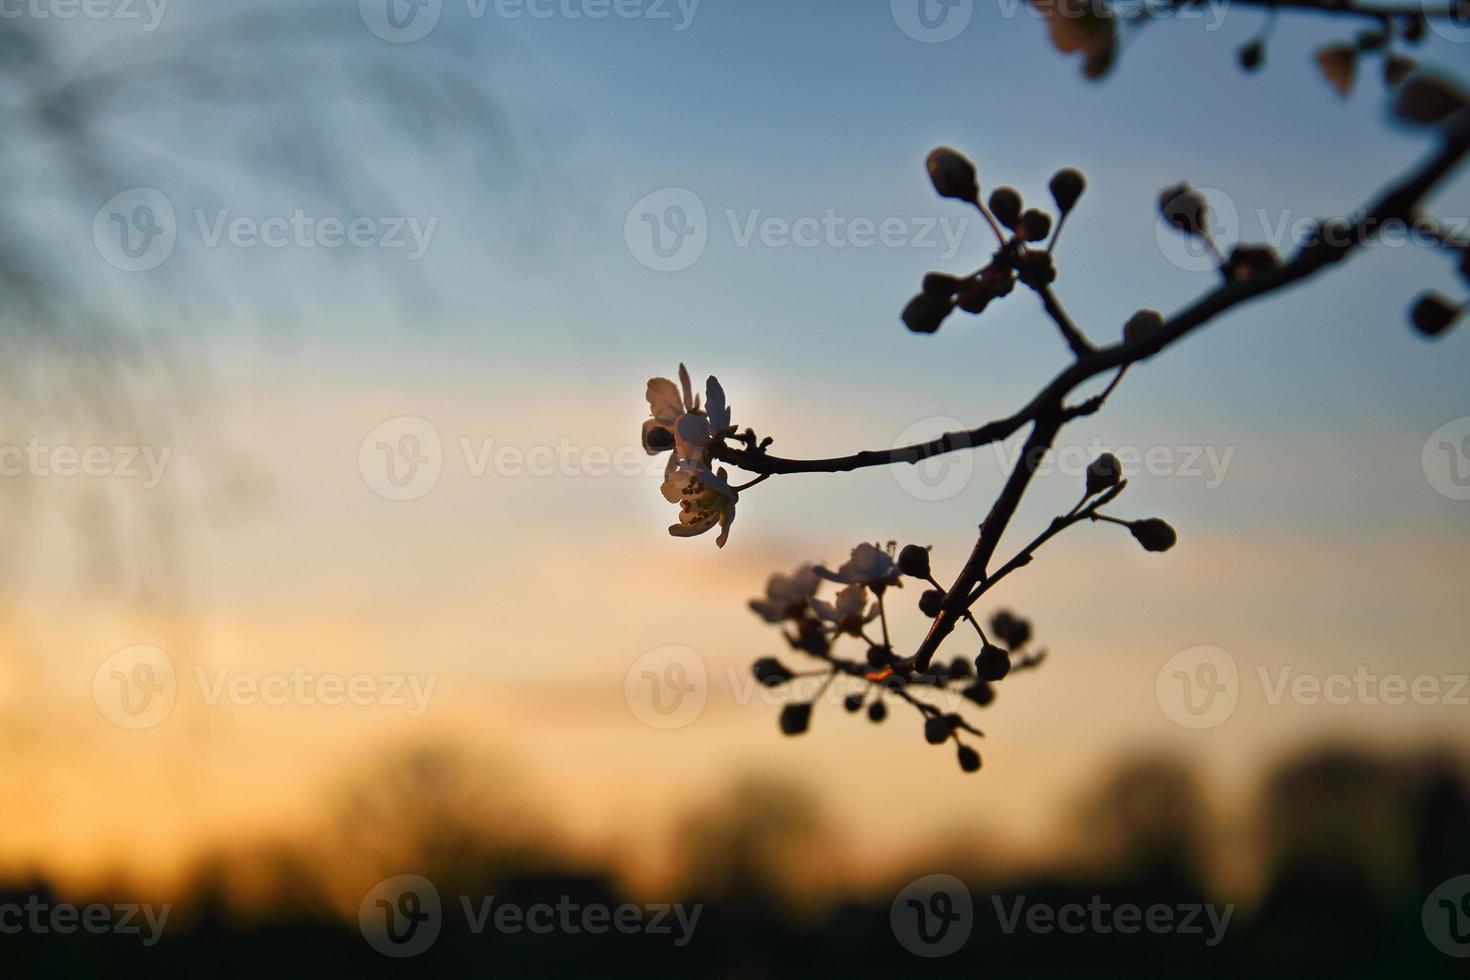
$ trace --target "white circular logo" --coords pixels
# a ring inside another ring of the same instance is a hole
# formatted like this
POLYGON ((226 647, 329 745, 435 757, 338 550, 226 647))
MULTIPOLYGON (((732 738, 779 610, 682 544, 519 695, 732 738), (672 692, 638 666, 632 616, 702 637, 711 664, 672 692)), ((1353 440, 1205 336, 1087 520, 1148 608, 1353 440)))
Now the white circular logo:
POLYGON ((392 877, 378 883, 363 899, 359 909, 359 926, 367 942, 380 953, 393 958, 407 958, 419 955, 429 949, 437 939, 442 925, 441 897, 432 882, 422 876, 406 874, 392 877))
MULTIPOLYGON (((924 501, 937 501, 950 499, 963 491, 970 483, 974 470, 974 455, 965 445, 957 445, 954 450, 914 461, 898 463, 889 469, 901 489, 917 499, 924 501)), ((895 450, 937 438, 940 432, 964 432, 964 423, 957 419, 946 417, 931 417, 916 422, 899 433, 891 448, 895 450)))
POLYGON ((692 648, 676 645, 665 645, 646 652, 629 667, 625 675, 624 693, 626 702, 634 715, 649 726, 664 730, 680 728, 692 723, 702 712, 708 697, 708 673, 703 659, 692 648))
POLYGON ((645 267, 657 272, 673 272, 689 268, 702 256, 708 243, 709 229, 706 209, 701 199, 693 192, 684 188, 666 188, 648 194, 633 206, 625 221, 625 243, 633 257, 645 267))
POLYGON ((974 0, 889 0, 894 21, 905 34, 918 41, 928 43, 941 43, 955 38, 968 27, 974 13, 974 0))
MULTIPOLYGON (((1207 241, 1172 224, 1162 213, 1157 213, 1155 221, 1156 240, 1162 254, 1175 267, 1187 272, 1209 272, 1218 270, 1220 262, 1207 241)), ((1191 189, 1205 201, 1206 208, 1200 223, 1222 255, 1228 256, 1239 238, 1240 224, 1238 211, 1231 197, 1221 189, 1204 187, 1191 189)))
POLYGON ((1470 873, 1449 879, 1438 886, 1427 898, 1422 909, 1422 925, 1427 936, 1436 948, 1447 955, 1458 958, 1470 958, 1470 873))
POLYGON ((381 39, 393 43, 410 43, 421 39, 429 34, 436 26, 442 13, 442 0, 359 0, 358 5, 361 18, 370 31, 381 39))
POLYGON ((161 266, 171 255, 177 242, 177 225, 175 211, 168 197, 156 189, 140 187, 121 192, 108 200, 96 213, 92 229, 94 245, 102 258, 117 269, 128 272, 144 272, 161 266))
POLYGON ((1462 501, 1470 500, 1470 417, 1460 417, 1444 424, 1431 435, 1424 445, 1421 456, 1421 465, 1426 478, 1432 488, 1446 498, 1462 501))
POLYGON ((117 651, 104 660, 94 673, 92 689, 94 701, 103 716, 117 726, 132 730, 151 728, 163 722, 171 713, 177 697, 177 680, 173 661, 163 649, 149 645, 137 645, 117 651))
MULTIPOLYGON (((1433 32, 1441 38, 1456 43, 1470 43, 1470 0, 1451 0, 1451 13, 1449 17, 1430 15, 1425 17, 1425 21, 1433 32)), ((1443 0, 1421 0, 1421 6, 1427 14, 1443 10, 1445 6, 1443 0)))
POLYGON ((1188 648, 1172 656, 1161 668, 1156 677, 1156 698, 1165 715, 1177 724, 1190 729, 1206 729, 1220 725, 1232 715, 1238 702, 1240 690, 1238 668, 1232 656, 1220 647, 1204 645, 1188 648))
POLYGON ((973 924, 973 910, 969 889, 959 878, 945 874, 933 874, 915 880, 902 889, 892 903, 890 911, 890 924, 895 937, 906 950, 920 957, 937 958, 951 955, 963 947, 970 936, 973 924))
POLYGON ((366 484, 374 492, 388 500, 405 501, 417 499, 427 494, 436 486, 442 471, 443 455, 440 437, 436 428, 427 420, 416 416, 400 416, 381 423, 364 438, 359 448, 359 469, 366 484))

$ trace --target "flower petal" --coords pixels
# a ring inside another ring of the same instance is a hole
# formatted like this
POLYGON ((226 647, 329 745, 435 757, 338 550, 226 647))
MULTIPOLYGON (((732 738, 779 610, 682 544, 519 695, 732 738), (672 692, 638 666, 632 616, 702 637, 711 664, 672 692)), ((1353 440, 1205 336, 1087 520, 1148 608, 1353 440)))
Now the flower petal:
POLYGON ((678 371, 682 388, 683 401, 682 406, 682 411, 691 411, 694 407, 694 402, 692 391, 691 379, 685 365, 681 362, 678 371))
POLYGON ((676 443, 675 435, 671 427, 660 419, 652 418, 645 420, 642 429, 642 445, 648 455, 653 456, 673 449, 676 443), (663 434, 655 437, 654 432, 663 434), (655 439, 659 444, 655 446, 655 439))
POLYGON ((647 383, 646 396, 652 416, 656 419, 672 424, 684 411, 684 404, 680 398, 679 392, 673 382, 665 378, 652 378, 647 383))
POLYGON ((707 380, 705 409, 713 429, 718 430, 730 425, 730 409, 726 402, 726 397, 722 387, 715 376, 710 376, 707 380))

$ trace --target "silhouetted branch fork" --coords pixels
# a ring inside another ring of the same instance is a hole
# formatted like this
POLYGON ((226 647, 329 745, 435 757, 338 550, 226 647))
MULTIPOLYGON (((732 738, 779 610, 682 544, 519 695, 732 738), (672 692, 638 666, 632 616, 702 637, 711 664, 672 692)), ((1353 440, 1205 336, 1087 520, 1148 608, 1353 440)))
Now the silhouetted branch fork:
POLYGON ((1018 412, 967 431, 949 432, 933 440, 887 450, 865 451, 846 456, 817 459, 787 459, 761 451, 722 445, 715 448, 714 457, 756 474, 834 473, 899 463, 914 464, 937 455, 979 447, 1004 440, 1048 412, 1062 412, 1065 421, 1097 411, 1101 399, 1091 399, 1074 408, 1062 408, 1064 398, 1084 382, 1111 369, 1122 369, 1148 358, 1217 315, 1237 305, 1292 284, 1343 258, 1347 252, 1372 236, 1385 221, 1414 219, 1420 201, 1465 157, 1470 139, 1470 127, 1463 123, 1449 131, 1439 152, 1370 205, 1362 220, 1349 223, 1332 242, 1320 240, 1302 249, 1289 263, 1216 288, 1166 322, 1161 329, 1130 341, 1092 350, 1067 367, 1018 412))
POLYGON ((1319 236, 1283 265, 1219 287, 1150 332, 1079 359, 1054 379, 1023 411, 1034 419, 1033 427, 1016 464, 983 523, 976 544, 914 656, 914 670, 926 671, 936 651, 968 610, 974 589, 985 581, 988 565, 1036 470, 1068 416, 1063 399, 1079 384, 1110 368, 1122 368, 1148 358, 1237 305, 1293 285, 1346 258, 1353 249, 1372 239, 1385 222, 1411 220, 1425 196, 1470 153, 1470 120, 1462 113, 1459 121, 1448 129, 1440 149, 1416 170, 1389 188, 1364 210, 1365 220, 1342 224, 1339 234, 1319 236))

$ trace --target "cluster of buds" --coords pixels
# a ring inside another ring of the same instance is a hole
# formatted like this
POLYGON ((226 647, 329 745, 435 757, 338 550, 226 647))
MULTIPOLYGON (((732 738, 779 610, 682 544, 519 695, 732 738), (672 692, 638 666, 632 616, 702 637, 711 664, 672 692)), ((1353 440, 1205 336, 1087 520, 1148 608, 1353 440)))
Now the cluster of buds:
MULTIPOLYGON (((1381 57, 1383 84, 1391 89, 1399 85, 1419 67, 1417 61, 1396 51, 1396 43, 1401 40, 1410 45, 1420 45, 1426 36, 1426 20, 1419 11, 1406 11, 1402 18, 1384 16, 1377 27, 1360 31, 1351 40, 1331 43, 1318 49, 1315 55, 1317 66, 1324 79, 1343 98, 1352 92, 1360 62, 1373 57, 1381 57)), ((1248 71, 1255 71, 1262 66, 1268 31, 1264 32, 1239 50, 1240 65, 1248 71)))
POLYGON ((998 187, 990 194, 988 207, 983 200, 975 164, 954 149, 939 146, 928 155, 927 168, 931 182, 939 195, 971 204, 985 218, 997 238, 998 247, 985 267, 964 277, 934 271, 925 276, 920 293, 909 302, 902 315, 903 322, 915 333, 933 333, 956 308, 973 315, 981 313, 992 301, 1010 294, 1017 280, 1034 289, 1043 289, 1057 278, 1052 253, 1062 226, 1087 186, 1083 173, 1070 167, 1057 172, 1048 184, 1057 212, 1056 221, 1046 210, 1025 207, 1020 193, 1011 187, 998 187))
MULTIPOLYGON (((799 678, 820 678, 820 686, 813 696, 787 703, 780 713, 780 730, 791 737, 809 730, 815 704, 837 683, 858 688, 843 695, 842 705, 852 714, 865 709, 870 722, 881 723, 889 716, 888 701, 902 701, 920 714, 924 739, 933 746, 953 742, 960 767, 969 773, 980 769, 980 755, 964 738, 983 735, 955 709, 965 704, 985 709, 996 700, 996 685, 1017 673, 1040 666, 1048 653, 1032 647, 1032 623, 1004 609, 991 616, 988 631, 968 606, 964 615, 978 636, 979 648, 974 657, 957 656, 947 663, 932 660, 923 670, 896 650, 890 631, 887 598, 909 578, 927 586, 918 596, 919 611, 931 618, 939 615, 948 594, 933 573, 929 548, 890 542, 885 546, 864 542, 853 549, 847 562, 834 571, 822 565, 803 565, 792 573, 771 575, 764 597, 750 601, 750 608, 770 624, 781 626, 789 649, 819 661, 818 669, 796 672, 774 657, 762 657, 752 665, 755 678, 768 686, 784 686, 799 678), (862 658, 839 655, 834 648, 842 640, 863 648, 862 658), (843 586, 831 601, 817 595, 825 581, 843 586)), ((1145 551, 1166 551, 1176 543, 1175 530, 1161 519, 1124 520, 1100 512, 1127 487, 1118 458, 1106 453, 1089 464, 1082 499, 1012 564, 1026 564, 1038 544, 1065 528, 1085 520, 1125 525, 1145 551)))

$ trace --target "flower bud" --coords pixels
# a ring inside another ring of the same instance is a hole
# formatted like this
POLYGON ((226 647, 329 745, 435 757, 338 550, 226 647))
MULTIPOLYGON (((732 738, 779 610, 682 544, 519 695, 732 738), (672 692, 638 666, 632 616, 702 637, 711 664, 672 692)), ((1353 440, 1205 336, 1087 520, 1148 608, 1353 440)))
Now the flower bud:
POLYGON ((1049 189, 1060 212, 1064 214, 1070 211, 1076 204, 1086 186, 1085 176, 1076 168, 1064 168, 1053 175, 1049 183, 1049 189))
POLYGON ((859 694, 850 694, 844 698, 844 708, 850 713, 854 713, 862 707, 863 701, 863 695, 859 694))
POLYGON ((957 277, 942 272, 929 272, 922 280, 922 292, 926 294, 944 297, 953 297, 966 282, 957 277))
POLYGON ((1238 52, 1238 61, 1242 69, 1249 72, 1259 69, 1262 64, 1265 51, 1263 42, 1258 38, 1243 45, 1238 52))
POLYGON ((990 683, 982 679, 978 679, 962 691, 962 696, 981 707, 986 707, 995 701, 996 694, 994 688, 990 683))
POLYGON ((1159 199, 1160 213, 1170 224, 1187 234, 1204 238, 1207 232, 1208 205, 1202 194, 1192 189, 1185 183, 1164 189, 1160 194, 1159 199))
POLYGON ((931 334, 937 331, 944 320, 954 308, 954 301, 947 297, 925 292, 921 292, 912 299, 902 313, 902 320, 912 332, 931 334))
POLYGON ((927 169, 934 188, 941 196, 974 203, 978 200, 979 188, 975 166, 964 156, 951 148, 940 146, 929 153, 927 160, 927 169))
POLYGON ((1437 292, 1426 292, 1417 299, 1411 311, 1411 322, 1418 331, 1429 337, 1435 337, 1447 330, 1459 316, 1461 309, 1450 300, 1437 292))
POLYGON ((1385 84, 1390 87, 1397 86, 1411 73, 1418 68, 1418 64, 1414 59, 1397 55, 1390 55, 1385 59, 1383 71, 1385 84))
POLYGON ((869 647, 866 653, 866 660, 869 666, 878 669, 888 666, 892 658, 890 652, 884 647, 875 645, 869 647))
POLYGON ((975 660, 978 675, 981 679, 992 682, 1001 680, 1010 672, 1011 664, 1009 653, 1005 649, 993 644, 985 644, 975 660))
POLYGON ((945 596, 944 592, 938 589, 929 589, 922 594, 919 601, 919 609, 927 616, 933 618, 938 616, 945 596))
POLYGON ((1155 310, 1145 309, 1137 312, 1128 320, 1123 329, 1124 342, 1131 342, 1138 338, 1145 336, 1163 327, 1164 321, 1162 314, 1155 310))
POLYGON ((775 686, 790 681, 795 674, 774 658, 768 657, 757 660, 752 666, 752 671, 757 680, 767 686, 775 686))
POLYGON ((978 771, 981 767, 981 758, 976 750, 966 745, 962 745, 958 747, 957 757, 962 770, 968 773, 978 771))
POLYGON ((917 578, 925 579, 929 578, 931 569, 929 549, 910 543, 901 549, 898 558, 898 565, 901 571, 906 575, 917 578))
POLYGON ((1441 77, 1426 73, 1419 73, 1405 81, 1399 90, 1392 110, 1403 121, 1423 125, 1436 125, 1467 106, 1467 97, 1459 88, 1441 77))
POLYGON ((926 741, 932 745, 941 744, 951 736, 954 730, 954 723, 948 716, 932 715, 925 720, 924 733, 926 741))
POLYGON ((1424 39, 1426 27, 1426 21, 1423 15, 1417 12, 1407 18, 1401 30, 1401 38, 1411 44, 1418 44, 1424 39))
POLYGON ((1177 533, 1167 522, 1157 518, 1151 518, 1133 522, 1130 526, 1131 533, 1144 549, 1151 552, 1161 552, 1169 550, 1177 541, 1177 533))
POLYGON ((1086 492, 1090 496, 1100 493, 1118 484, 1121 480, 1121 463, 1112 453, 1103 453, 1089 464, 1086 475, 1086 492))
POLYGON ((880 723, 886 718, 887 712, 886 706, 883 701, 877 700, 869 705, 867 713, 869 720, 874 723, 880 723))
POLYGON ((1019 232, 1028 242, 1037 242, 1044 241, 1051 230, 1052 222, 1051 217, 1046 213, 1038 209, 1033 208, 1025 211, 1021 216, 1019 232))
POLYGON ((812 705, 808 703, 794 703, 784 706, 780 716, 780 727, 783 734, 790 736, 804 733, 809 727, 812 705))
POLYGON ((989 201, 990 210, 1000 223, 1013 231, 1017 230, 1020 222, 1022 207, 1022 200, 1020 194, 1012 188, 1003 186, 997 188, 991 195, 989 201))
POLYGON ((969 660, 962 656, 956 656, 952 661, 948 668, 949 676, 956 679, 963 679, 973 676, 973 669, 969 660))
POLYGON ((1265 245, 1236 245, 1221 270, 1227 280, 1236 281, 1246 280, 1260 273, 1272 270, 1280 266, 1279 257, 1272 247, 1265 245))

